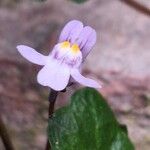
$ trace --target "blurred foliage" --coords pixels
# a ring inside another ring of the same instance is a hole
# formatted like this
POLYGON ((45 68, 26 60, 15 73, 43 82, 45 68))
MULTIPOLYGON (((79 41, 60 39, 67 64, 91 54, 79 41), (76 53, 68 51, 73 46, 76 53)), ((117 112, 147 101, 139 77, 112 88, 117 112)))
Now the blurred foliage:
POLYGON ((49 127, 48 129, 49 139, 53 150, 66 150, 68 149, 73 150, 77 149, 82 150, 92 150, 90 149, 99 150, 99 149, 106 150, 135 150, 127 135, 127 131, 126 126, 119 124, 116 119, 112 111, 106 102, 106 100, 95 90, 90 88, 86 88, 76 92, 72 97, 70 105, 59 109, 55 112, 53 117, 49 121, 49 127))
POLYGON ((43 2, 47 0, 33 0, 36 1, 43 2))
POLYGON ((4 6, 9 7, 16 5, 16 3, 20 2, 20 0, 0 0, 0 6, 4 6))
POLYGON ((70 0, 75 2, 78 3, 82 3, 88 1, 86 0, 70 0))

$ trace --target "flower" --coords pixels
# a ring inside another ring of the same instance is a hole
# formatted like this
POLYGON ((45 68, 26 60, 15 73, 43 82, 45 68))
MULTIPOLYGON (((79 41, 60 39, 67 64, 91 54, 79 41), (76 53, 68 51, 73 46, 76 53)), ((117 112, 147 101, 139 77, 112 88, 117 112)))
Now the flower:
POLYGON ((29 47, 24 45, 18 45, 17 48, 20 54, 32 63, 44 66, 39 72, 37 76, 37 79, 38 83, 44 86, 47 86, 57 91, 60 91, 66 88, 69 82, 72 78, 76 81, 86 86, 97 88, 101 87, 97 82, 91 79, 87 78, 86 78, 80 74, 80 69, 82 64, 86 57, 89 53, 94 45, 96 41, 96 33, 94 29, 89 26, 85 26, 84 28, 82 22, 75 20, 73 20, 66 24, 61 33, 59 37, 58 43, 55 45, 51 53, 47 56, 45 56, 39 53, 32 48, 29 47))

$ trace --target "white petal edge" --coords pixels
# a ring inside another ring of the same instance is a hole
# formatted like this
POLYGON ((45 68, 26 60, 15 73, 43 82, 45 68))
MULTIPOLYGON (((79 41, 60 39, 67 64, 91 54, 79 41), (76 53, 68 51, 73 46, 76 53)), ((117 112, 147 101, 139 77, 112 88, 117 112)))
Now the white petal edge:
POLYGON ((101 85, 100 85, 95 81, 91 79, 87 78, 86 78, 80 74, 79 70, 77 69, 72 69, 71 72, 72 79, 73 77, 76 81, 85 86, 96 88, 101 88, 101 85))
POLYGON ((59 62, 51 58, 52 59, 49 59, 47 64, 40 70, 37 76, 37 79, 38 83, 44 86, 47 86, 57 91, 61 91, 61 90, 65 89, 68 84, 70 77, 70 71, 69 67, 65 66, 66 65, 59 64, 59 62))
POLYGON ((46 60, 47 56, 45 56, 37 52, 37 51, 30 47, 23 45, 19 45, 16 47, 21 55, 29 61, 35 64, 41 65, 45 65, 46 64, 46 60))

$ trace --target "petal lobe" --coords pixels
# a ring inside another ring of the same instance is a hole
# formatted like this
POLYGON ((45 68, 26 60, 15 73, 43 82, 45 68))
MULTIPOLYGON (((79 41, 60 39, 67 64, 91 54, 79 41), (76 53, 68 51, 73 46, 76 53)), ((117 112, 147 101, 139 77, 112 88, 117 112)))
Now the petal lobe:
POLYGON ((45 56, 37 52, 37 51, 30 47, 23 45, 18 45, 17 48, 20 54, 29 61, 36 64, 41 65, 45 65, 47 56, 45 56))
POLYGON ((78 82, 85 86, 87 86, 95 88, 101 88, 101 86, 95 81, 91 79, 87 78, 86 78, 80 74, 79 70, 77 69, 72 69, 71 71, 71 75, 73 78, 74 79, 78 82))

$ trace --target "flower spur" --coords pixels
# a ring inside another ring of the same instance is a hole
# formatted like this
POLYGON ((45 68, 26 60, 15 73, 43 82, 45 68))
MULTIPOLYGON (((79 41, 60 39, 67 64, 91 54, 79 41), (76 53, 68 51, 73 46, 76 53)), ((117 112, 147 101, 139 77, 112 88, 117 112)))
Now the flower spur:
POLYGON ((66 88, 72 78, 76 81, 86 86, 97 88, 101 87, 97 82, 91 79, 87 78, 86 78, 80 74, 80 69, 82 64, 86 57, 89 53, 94 45, 96 41, 96 33, 94 29, 88 26, 83 26, 82 22, 75 20, 73 20, 66 24, 61 33, 59 37, 58 43, 55 45, 51 53, 47 56, 45 56, 39 53, 32 48, 29 47, 24 45, 18 45, 17 48, 21 55, 31 62, 35 64, 41 65, 44 66, 39 72, 37 76, 37 79, 38 83, 44 86, 47 86, 57 91, 60 91, 66 88))

